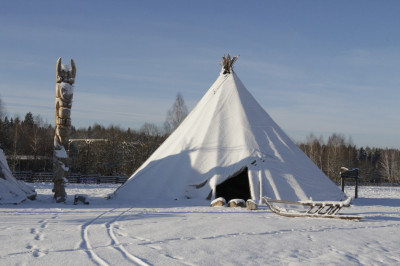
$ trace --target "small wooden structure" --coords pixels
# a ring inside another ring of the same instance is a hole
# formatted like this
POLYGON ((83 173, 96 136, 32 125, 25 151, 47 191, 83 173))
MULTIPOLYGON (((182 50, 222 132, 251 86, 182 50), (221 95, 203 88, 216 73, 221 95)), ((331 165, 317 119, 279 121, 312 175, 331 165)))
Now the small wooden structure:
POLYGON ((355 198, 358 198, 358 188, 359 172, 358 168, 355 168, 350 170, 344 167, 341 167, 340 173, 341 181, 341 188, 344 193, 345 179, 351 178, 355 180, 355 198))

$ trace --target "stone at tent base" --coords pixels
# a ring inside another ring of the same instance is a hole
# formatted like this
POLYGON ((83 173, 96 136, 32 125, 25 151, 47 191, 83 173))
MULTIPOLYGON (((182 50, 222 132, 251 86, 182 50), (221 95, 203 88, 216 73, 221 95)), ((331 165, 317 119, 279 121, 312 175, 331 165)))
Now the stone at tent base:
POLYGON ((233 199, 229 201, 228 204, 229 207, 245 207, 245 201, 242 199, 233 199))
POLYGON ((76 205, 80 202, 81 202, 86 205, 90 204, 89 203, 88 199, 88 195, 84 194, 76 194, 74 197, 74 205, 76 205))
POLYGON ((226 205, 226 200, 222 197, 220 197, 216 199, 211 202, 211 207, 224 206, 226 205))
POLYGON ((33 194, 27 197, 29 200, 35 200, 37 195, 36 193, 33 194))
POLYGON ((246 202, 247 209, 250 210, 256 210, 258 209, 258 205, 256 204, 254 200, 248 199, 246 202))

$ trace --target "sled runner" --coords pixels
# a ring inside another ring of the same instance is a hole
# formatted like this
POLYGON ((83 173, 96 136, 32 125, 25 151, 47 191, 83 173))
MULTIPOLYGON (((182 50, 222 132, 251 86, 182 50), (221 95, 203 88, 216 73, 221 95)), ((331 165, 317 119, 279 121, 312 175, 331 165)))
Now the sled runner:
POLYGON ((324 218, 340 219, 353 220, 359 220, 363 218, 362 216, 352 215, 342 215, 338 214, 338 213, 342 207, 349 207, 351 200, 350 196, 346 201, 311 201, 313 200, 305 201, 289 201, 273 199, 265 196, 261 199, 269 208, 273 212, 279 215, 289 217, 301 217, 324 218), (274 203, 280 204, 293 205, 299 205, 303 206, 308 207, 304 212, 292 211, 288 211, 284 208, 277 207, 274 203))

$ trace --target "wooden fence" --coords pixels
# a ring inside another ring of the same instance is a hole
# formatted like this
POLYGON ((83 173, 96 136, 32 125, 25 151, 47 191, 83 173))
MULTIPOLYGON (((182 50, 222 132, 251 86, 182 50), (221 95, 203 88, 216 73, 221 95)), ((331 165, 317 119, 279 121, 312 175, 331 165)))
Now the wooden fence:
MULTIPOLYGON (((89 174, 71 173, 67 178, 70 183, 83 183, 88 184, 111 183, 122 184, 126 182, 129 177, 125 176, 102 176, 98 174, 89 174)), ((53 174, 52 172, 41 172, 23 171, 13 172, 14 177, 18 180, 31 183, 36 182, 52 182, 53 174)))

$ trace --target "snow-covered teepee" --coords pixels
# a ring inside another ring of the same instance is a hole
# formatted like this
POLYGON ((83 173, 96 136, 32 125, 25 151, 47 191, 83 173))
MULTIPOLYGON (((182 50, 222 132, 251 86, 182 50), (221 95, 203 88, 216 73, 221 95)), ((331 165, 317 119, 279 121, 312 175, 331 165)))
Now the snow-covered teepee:
POLYGON ((27 198, 32 199, 36 198, 36 193, 34 189, 20 181, 16 180, 13 176, 10 170, 5 157, 4 153, 2 149, 0 149, 0 204, 16 204, 21 202, 27 199, 27 198))
POLYGON ((145 199, 183 199, 187 198, 214 199, 221 196, 228 200, 234 198, 259 200, 263 196, 291 201, 306 200, 342 200, 346 198, 342 192, 296 145, 271 118, 244 86, 232 68, 233 63, 237 58, 224 57, 222 72, 200 101, 181 124, 170 136, 128 180, 125 184, 114 193, 115 198, 127 201, 139 201, 145 199))

